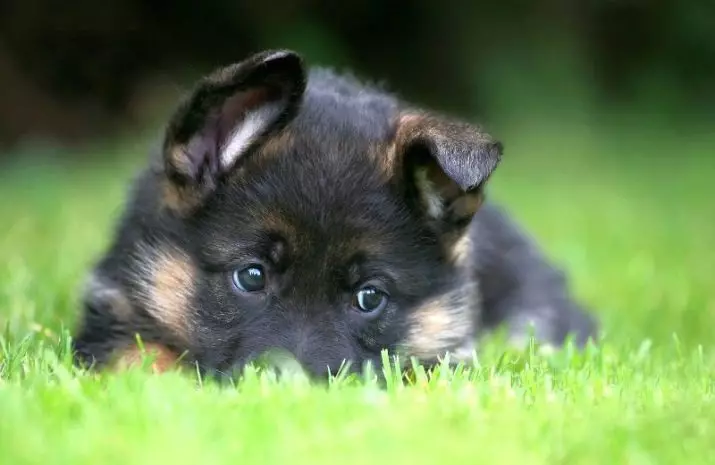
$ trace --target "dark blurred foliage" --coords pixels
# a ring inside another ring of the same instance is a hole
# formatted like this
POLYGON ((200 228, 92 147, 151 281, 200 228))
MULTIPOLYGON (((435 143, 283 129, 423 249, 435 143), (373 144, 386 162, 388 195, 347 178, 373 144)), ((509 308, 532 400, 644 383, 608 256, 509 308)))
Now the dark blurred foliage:
MULTIPOLYGON (((180 83, 215 66, 239 60, 248 53, 269 47, 289 47, 303 52, 310 61, 355 70, 358 74, 385 81, 405 97, 451 112, 489 117, 491 96, 502 82, 523 83, 530 92, 539 92, 539 86, 527 87, 538 74, 530 70, 577 64, 580 77, 598 102, 628 105, 648 88, 655 99, 676 100, 684 108, 709 109, 715 101, 715 0, 537 0, 447 1, 423 0, 401 1, 355 0, 313 1, 287 0, 259 1, 217 0, 210 1, 112 0, 0 0, 0 147, 12 145, 28 137, 46 137, 68 143, 111 134, 118 122, 140 120, 154 101, 170 98, 180 83)), ((555 82, 553 98, 564 97, 555 82)))

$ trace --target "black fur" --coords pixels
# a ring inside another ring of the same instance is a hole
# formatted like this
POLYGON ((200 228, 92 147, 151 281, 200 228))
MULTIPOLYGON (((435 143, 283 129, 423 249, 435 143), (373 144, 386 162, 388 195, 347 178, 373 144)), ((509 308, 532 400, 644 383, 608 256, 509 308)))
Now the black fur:
MULTIPOLYGON (((335 372, 347 359, 356 369, 369 360, 379 366, 381 350, 402 351, 430 362, 450 351, 468 348, 481 332, 506 324, 513 336, 528 334, 527 320, 534 320, 536 336, 557 346, 570 333, 582 344, 596 333, 596 324, 570 296, 564 276, 542 255, 535 244, 495 206, 487 202, 470 221, 434 217, 420 199, 422 188, 407 172, 425 164, 410 162, 415 140, 427 154, 427 163, 446 174, 445 202, 479 193, 501 156, 501 146, 476 127, 429 113, 418 137, 400 136, 399 115, 414 110, 394 96, 349 77, 319 69, 309 72, 304 93, 288 100, 292 106, 223 173, 214 160, 209 182, 202 176, 192 187, 190 170, 177 180, 171 157, 172 145, 186 142, 213 110, 202 100, 200 113, 195 112, 189 98, 169 125, 162 149, 136 181, 111 247, 92 272, 93 285, 85 291, 84 312, 74 343, 78 361, 105 364, 139 334, 144 341, 161 344, 207 371, 228 372, 275 348, 288 350, 313 375, 335 372), (160 307, 186 323, 179 333, 149 309, 146 286, 156 285, 147 269, 158 265, 153 254, 179 250, 172 260, 193 270, 186 300, 167 299, 182 308, 160 307), (389 304, 380 315, 367 317, 353 308, 353 296, 359 284, 370 281, 390 294, 389 304), (243 293, 232 287, 231 271, 253 263, 264 265, 268 277, 265 292, 243 293), (186 210, 166 206, 166 185, 184 193, 194 188, 202 190, 199 202, 186 210), (432 311, 447 320, 444 326, 430 326, 435 342, 414 342, 415 321, 429 322, 432 311), (386 175, 387 165, 374 157, 386 157, 392 140, 408 137, 395 163, 401 167, 386 175), (474 244, 466 261, 452 260, 450 252, 465 229, 474 244), (283 134, 286 142, 273 146, 274 153, 264 153, 265 145, 283 134), (116 311, 119 301, 127 311, 116 311)), ((220 144, 209 136, 201 142, 215 145, 190 154, 192 160, 215 155, 220 144)), ((264 73, 275 79, 303 79, 291 53, 287 75, 264 73)), ((254 57, 244 66, 264 66, 254 57)), ((286 88, 303 90, 298 81, 286 88)))

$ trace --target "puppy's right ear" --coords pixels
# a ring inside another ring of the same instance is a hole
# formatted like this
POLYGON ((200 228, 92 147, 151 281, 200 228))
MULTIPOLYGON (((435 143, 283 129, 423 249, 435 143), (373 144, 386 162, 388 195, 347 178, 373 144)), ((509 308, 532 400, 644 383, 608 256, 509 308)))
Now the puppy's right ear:
POLYGON ((294 115, 304 92, 306 83, 306 74, 301 58, 292 51, 280 50, 258 53, 239 63, 217 70, 200 80, 194 89, 181 104, 169 121, 163 145, 163 158, 166 177, 165 181, 164 204, 169 208, 176 211, 192 210, 214 190, 221 177, 231 170, 258 140, 279 129, 294 115))

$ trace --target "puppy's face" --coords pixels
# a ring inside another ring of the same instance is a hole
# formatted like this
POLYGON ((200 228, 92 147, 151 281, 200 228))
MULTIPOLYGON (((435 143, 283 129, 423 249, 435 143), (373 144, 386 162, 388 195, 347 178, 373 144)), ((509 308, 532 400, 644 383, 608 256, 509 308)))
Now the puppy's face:
POLYGON ((275 348, 289 352, 312 374, 335 373, 346 362, 357 369, 367 360, 379 365, 382 349, 432 362, 449 351, 470 351, 478 309, 477 289, 468 275, 466 226, 479 206, 483 184, 499 161, 501 146, 475 127, 405 107, 389 95, 328 73, 316 72, 307 77, 299 57, 289 52, 266 52, 206 77, 178 110, 168 125, 157 189, 159 213, 172 226, 149 233, 153 240, 143 240, 134 269, 135 305, 143 306, 164 332, 172 332, 201 366, 208 370, 228 371, 240 367, 275 348))
MULTIPOLYGON (((193 262, 195 311, 200 360, 211 366, 224 367, 245 362, 273 348, 289 351, 312 373, 330 369, 334 374, 345 359, 358 365, 369 358, 377 363, 381 348, 394 349, 403 342, 415 309, 432 295, 441 294, 455 275, 435 235, 406 209, 397 191, 365 154, 371 148, 356 141, 339 147, 338 140, 351 137, 347 134, 327 135, 322 139, 302 133, 274 154, 256 151, 254 160, 247 161, 242 172, 222 186, 191 221, 190 232, 193 262)), ((450 339, 470 327, 469 321, 461 321, 461 328, 451 328, 450 339)), ((447 307, 428 311, 454 311, 447 307)), ((469 290, 459 286, 460 293, 469 290)))

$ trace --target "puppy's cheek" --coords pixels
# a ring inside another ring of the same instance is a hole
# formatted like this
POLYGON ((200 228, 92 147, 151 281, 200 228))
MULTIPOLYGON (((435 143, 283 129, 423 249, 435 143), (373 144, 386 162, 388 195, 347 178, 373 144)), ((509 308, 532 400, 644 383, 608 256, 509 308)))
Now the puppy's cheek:
POLYGON ((406 336, 401 345, 400 352, 409 357, 415 357, 420 360, 431 361, 444 357, 448 352, 452 355, 460 355, 472 349, 473 345, 474 328, 468 305, 459 299, 454 301, 449 298, 439 298, 426 303, 417 309, 410 316, 406 336))
POLYGON ((109 368, 110 371, 119 372, 136 367, 141 367, 146 362, 154 373, 162 373, 179 368, 179 354, 162 345, 152 343, 144 345, 144 351, 137 346, 133 345, 118 352, 115 356, 109 368))
POLYGON ((147 312, 167 334, 171 339, 184 344, 188 344, 195 327, 193 305, 198 273, 190 257, 179 249, 169 246, 153 246, 143 245, 134 278, 137 285, 136 294, 147 312))

